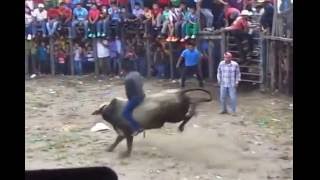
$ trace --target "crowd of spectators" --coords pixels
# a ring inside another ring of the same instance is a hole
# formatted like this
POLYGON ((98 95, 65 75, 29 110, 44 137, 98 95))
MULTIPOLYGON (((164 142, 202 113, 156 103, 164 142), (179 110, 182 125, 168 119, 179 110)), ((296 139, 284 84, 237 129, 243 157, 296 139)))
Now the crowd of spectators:
MULTIPOLYGON (((69 60, 74 61, 75 73, 79 75, 88 72, 93 72, 95 61, 94 48, 88 39, 96 39, 97 57, 99 61, 99 72, 117 75, 121 74, 121 66, 124 62, 129 63, 143 74, 146 74, 145 51, 143 38, 162 39, 168 42, 183 42, 189 39, 195 39, 200 31, 235 31, 240 37, 247 35, 251 16, 260 16, 260 28, 265 31, 272 28, 272 21, 274 8, 272 0, 25 0, 25 36, 27 41, 31 41, 31 63, 35 73, 49 72, 49 60, 50 52, 53 52, 56 63, 57 73, 68 74, 69 60), (142 33, 142 38, 125 38, 124 32, 131 29, 142 33), (54 46, 52 51, 49 50, 47 37, 54 39, 54 46), (74 41, 72 50, 70 48, 69 39, 74 41)), ((166 64, 168 53, 162 43, 157 43, 152 54, 155 69, 158 77, 165 77, 166 64)))

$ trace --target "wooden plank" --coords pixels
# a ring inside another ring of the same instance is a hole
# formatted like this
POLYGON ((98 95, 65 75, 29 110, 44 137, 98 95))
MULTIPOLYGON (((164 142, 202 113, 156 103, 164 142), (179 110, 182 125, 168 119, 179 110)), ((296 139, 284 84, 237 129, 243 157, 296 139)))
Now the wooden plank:
POLYGON ((278 44, 278 47, 276 49, 276 62, 278 65, 278 88, 280 92, 283 92, 283 88, 282 84, 283 80, 282 74, 283 70, 282 66, 284 59, 283 53, 282 51, 278 51, 278 49, 282 49, 283 47, 283 45, 282 44, 278 44))
POLYGON ((291 65, 291 47, 289 46, 287 46, 287 53, 286 51, 287 55, 286 53, 287 57, 286 68, 286 72, 287 72, 285 81, 286 83, 285 82, 286 86, 286 94, 289 95, 290 95, 290 92, 291 84, 290 80, 292 76, 291 71, 291 67, 290 69, 291 65))
POLYGON ((263 38, 271 40, 281 41, 293 43, 293 38, 288 38, 273 36, 263 36, 263 38))
POLYGON ((69 55, 70 53, 70 60, 69 61, 70 65, 70 69, 71 75, 74 75, 74 67, 73 52, 73 43, 72 39, 69 39, 70 48, 69 51, 70 49, 69 55))
POLYGON ((213 58, 213 49, 214 43, 213 45, 213 40, 209 40, 208 45, 208 62, 209 70, 208 68, 209 74, 209 79, 212 80, 214 79, 215 70, 214 69, 215 66, 213 58))
POLYGON ((95 61, 95 75, 98 76, 99 74, 99 63, 97 55, 97 40, 95 37, 92 42, 93 52, 94 57, 95 61))
POLYGON ((226 49, 226 45, 225 41, 226 35, 225 33, 222 33, 222 37, 220 43, 221 56, 219 57, 223 57, 224 54, 226 49))
POLYGON ((31 52, 30 51, 31 44, 30 42, 32 41, 25 41, 25 75, 29 75, 29 57, 31 52))
POLYGON ((51 38, 49 39, 50 53, 50 64, 51 74, 54 75, 55 75, 55 68, 54 53, 54 47, 53 38, 51 38))
POLYGON ((271 73, 270 86, 272 93, 275 89, 275 59, 274 48, 275 48, 274 46, 274 42, 270 42, 270 52, 269 50, 270 57, 269 55, 270 61, 270 71, 271 73))
POLYGON ((173 55, 173 51, 172 44, 173 43, 169 42, 169 48, 170 54, 169 52, 170 64, 170 78, 173 79, 174 79, 174 70, 173 55))
POLYGON ((150 49, 150 40, 151 39, 147 38, 145 47, 146 49, 146 54, 147 58, 146 56, 147 61, 146 59, 147 65, 147 77, 150 78, 151 76, 151 69, 152 59, 150 49))

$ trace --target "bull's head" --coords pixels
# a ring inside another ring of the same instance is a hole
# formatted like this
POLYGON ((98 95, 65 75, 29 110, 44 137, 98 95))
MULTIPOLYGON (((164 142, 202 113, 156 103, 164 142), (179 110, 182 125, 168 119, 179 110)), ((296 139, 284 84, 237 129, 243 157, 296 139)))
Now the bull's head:
POLYGON ((92 115, 99 115, 103 114, 104 109, 108 106, 108 103, 104 103, 100 105, 98 109, 93 112, 92 115))

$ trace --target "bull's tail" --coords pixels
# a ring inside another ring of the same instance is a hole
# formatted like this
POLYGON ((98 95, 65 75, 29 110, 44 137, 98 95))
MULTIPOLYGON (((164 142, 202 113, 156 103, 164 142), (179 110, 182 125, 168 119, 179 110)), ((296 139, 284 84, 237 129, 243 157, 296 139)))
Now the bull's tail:
POLYGON ((180 93, 181 96, 185 95, 187 92, 197 91, 201 91, 207 93, 209 96, 209 98, 205 98, 197 99, 196 101, 192 101, 192 103, 195 103, 208 102, 212 101, 213 97, 212 99, 212 94, 208 90, 200 88, 194 88, 190 89, 182 90, 180 93))

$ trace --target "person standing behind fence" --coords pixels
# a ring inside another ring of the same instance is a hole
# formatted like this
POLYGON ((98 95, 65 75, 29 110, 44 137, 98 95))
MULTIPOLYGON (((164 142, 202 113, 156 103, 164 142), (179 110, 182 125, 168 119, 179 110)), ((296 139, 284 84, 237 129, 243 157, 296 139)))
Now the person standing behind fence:
POLYGON ((62 49, 64 48, 59 48, 56 59, 57 59, 57 70, 59 71, 56 71, 60 74, 65 75, 66 73, 66 52, 62 49))
POLYGON ((99 72, 105 75, 109 75, 111 67, 110 58, 110 53, 108 47, 108 41, 106 40, 98 40, 97 45, 97 55, 99 63, 99 72))
POLYGON ((235 116, 236 114, 236 104, 237 102, 236 89, 238 85, 241 78, 241 76, 239 66, 237 62, 230 60, 233 58, 232 57, 231 53, 227 52, 224 55, 224 61, 221 61, 218 67, 217 78, 218 82, 220 86, 220 101, 222 110, 221 110, 220 114, 223 114, 228 113, 227 110, 227 104, 226 102, 227 98, 227 94, 229 94, 231 101, 231 105, 232 115, 235 116))
POLYGON ((37 55, 39 62, 38 66, 39 74, 43 73, 47 74, 48 72, 48 64, 49 64, 48 60, 48 56, 49 54, 44 42, 42 42, 40 46, 37 49, 37 55))
POLYGON ((83 51, 81 47, 78 43, 75 43, 74 52, 73 50, 75 69, 75 73, 78 75, 82 75, 82 56, 83 51))
POLYGON ((195 46, 194 42, 188 42, 187 45, 187 47, 181 54, 176 65, 176 68, 179 68, 183 57, 184 59, 184 65, 181 76, 181 88, 185 88, 185 84, 186 76, 192 73, 193 74, 195 73, 197 77, 198 81, 200 87, 203 87, 203 82, 201 72, 201 65, 200 60, 202 55, 201 54, 196 48, 195 50, 195 46))

